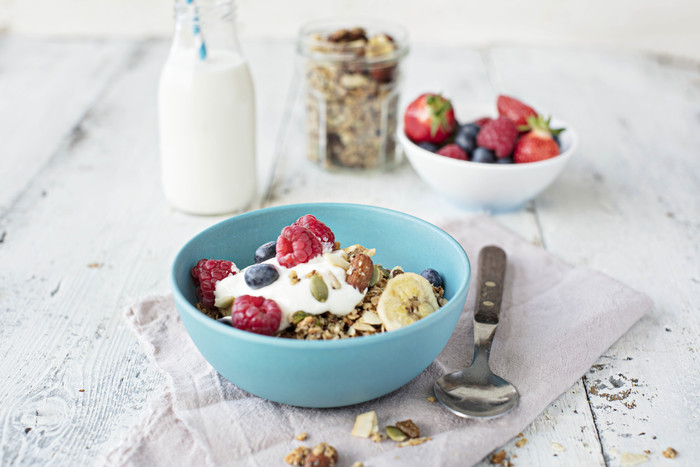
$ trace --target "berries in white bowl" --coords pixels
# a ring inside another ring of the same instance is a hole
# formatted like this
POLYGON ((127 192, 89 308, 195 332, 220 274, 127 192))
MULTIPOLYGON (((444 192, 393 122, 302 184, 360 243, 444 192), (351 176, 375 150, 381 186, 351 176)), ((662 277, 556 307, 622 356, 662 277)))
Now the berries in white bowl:
POLYGON ((453 104, 442 95, 428 93, 420 96, 407 107, 397 136, 408 159, 419 176, 436 191, 457 206, 470 210, 505 211, 517 209, 548 187, 559 175, 575 150, 577 142, 576 133, 565 123, 540 114, 532 107, 515 98, 503 95, 498 97, 496 105, 497 115, 471 119, 462 124, 457 121, 453 104))

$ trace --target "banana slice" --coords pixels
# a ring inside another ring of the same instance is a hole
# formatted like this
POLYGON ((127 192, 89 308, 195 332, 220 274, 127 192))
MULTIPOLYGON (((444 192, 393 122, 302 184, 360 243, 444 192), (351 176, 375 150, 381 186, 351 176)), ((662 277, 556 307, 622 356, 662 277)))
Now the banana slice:
POLYGON ((439 306, 431 284, 419 274, 408 272, 395 276, 389 280, 379 300, 377 307, 377 312, 388 332, 415 322, 437 310, 439 306))

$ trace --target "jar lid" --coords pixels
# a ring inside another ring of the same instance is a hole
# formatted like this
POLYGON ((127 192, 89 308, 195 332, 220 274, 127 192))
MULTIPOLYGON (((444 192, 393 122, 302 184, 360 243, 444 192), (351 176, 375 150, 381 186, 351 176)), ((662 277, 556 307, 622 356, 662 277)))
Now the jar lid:
POLYGON ((299 30, 297 45, 297 51, 299 55, 314 60, 335 61, 342 62, 359 61, 370 64, 392 61, 397 61, 405 56, 408 52, 408 34, 402 26, 394 23, 363 18, 338 18, 312 21, 306 24, 299 30))

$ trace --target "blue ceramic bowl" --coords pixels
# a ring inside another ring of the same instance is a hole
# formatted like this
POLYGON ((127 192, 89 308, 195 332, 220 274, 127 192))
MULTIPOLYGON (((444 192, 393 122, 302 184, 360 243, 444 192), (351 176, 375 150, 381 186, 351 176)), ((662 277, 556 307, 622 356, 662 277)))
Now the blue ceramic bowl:
POLYGON ((358 205, 328 203, 290 205, 263 209, 239 215, 219 223, 198 234, 183 246, 175 258, 171 273, 171 284, 177 309, 192 340, 206 360, 223 376, 237 386, 255 395, 276 402, 305 407, 332 407, 349 405, 377 398, 402 386, 421 373, 441 352, 453 332, 465 303, 470 279, 470 263, 462 247, 450 236, 433 225, 411 216, 382 208, 358 205), (276 239, 283 228, 305 214, 312 214, 329 226, 343 247, 358 243, 377 250, 374 261, 387 267, 402 266, 404 270, 418 272, 430 266, 442 273, 445 283, 445 296, 450 301, 433 314, 411 325, 388 333, 331 341, 302 341, 258 335, 233 328, 207 317, 196 309, 196 297, 189 270, 201 258, 233 260, 240 269, 252 264, 255 249, 264 242, 276 239))

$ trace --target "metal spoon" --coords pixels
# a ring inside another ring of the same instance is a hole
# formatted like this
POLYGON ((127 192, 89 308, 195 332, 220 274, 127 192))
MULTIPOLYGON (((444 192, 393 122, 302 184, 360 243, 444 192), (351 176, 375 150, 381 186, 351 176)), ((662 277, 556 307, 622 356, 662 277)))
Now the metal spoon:
POLYGON ((492 341, 498 325, 506 263, 506 254, 500 247, 488 246, 482 249, 479 255, 479 289, 476 301, 474 320, 474 355, 472 363, 466 370, 458 371, 443 376, 437 380, 434 386, 435 396, 447 409, 459 416, 469 418, 493 418, 503 415, 518 406, 519 394, 514 386, 491 372, 488 362, 492 341))
POLYGON ((233 326, 232 323, 232 319, 230 315, 229 316, 225 316, 216 320, 219 322, 225 324, 229 326, 233 326))

